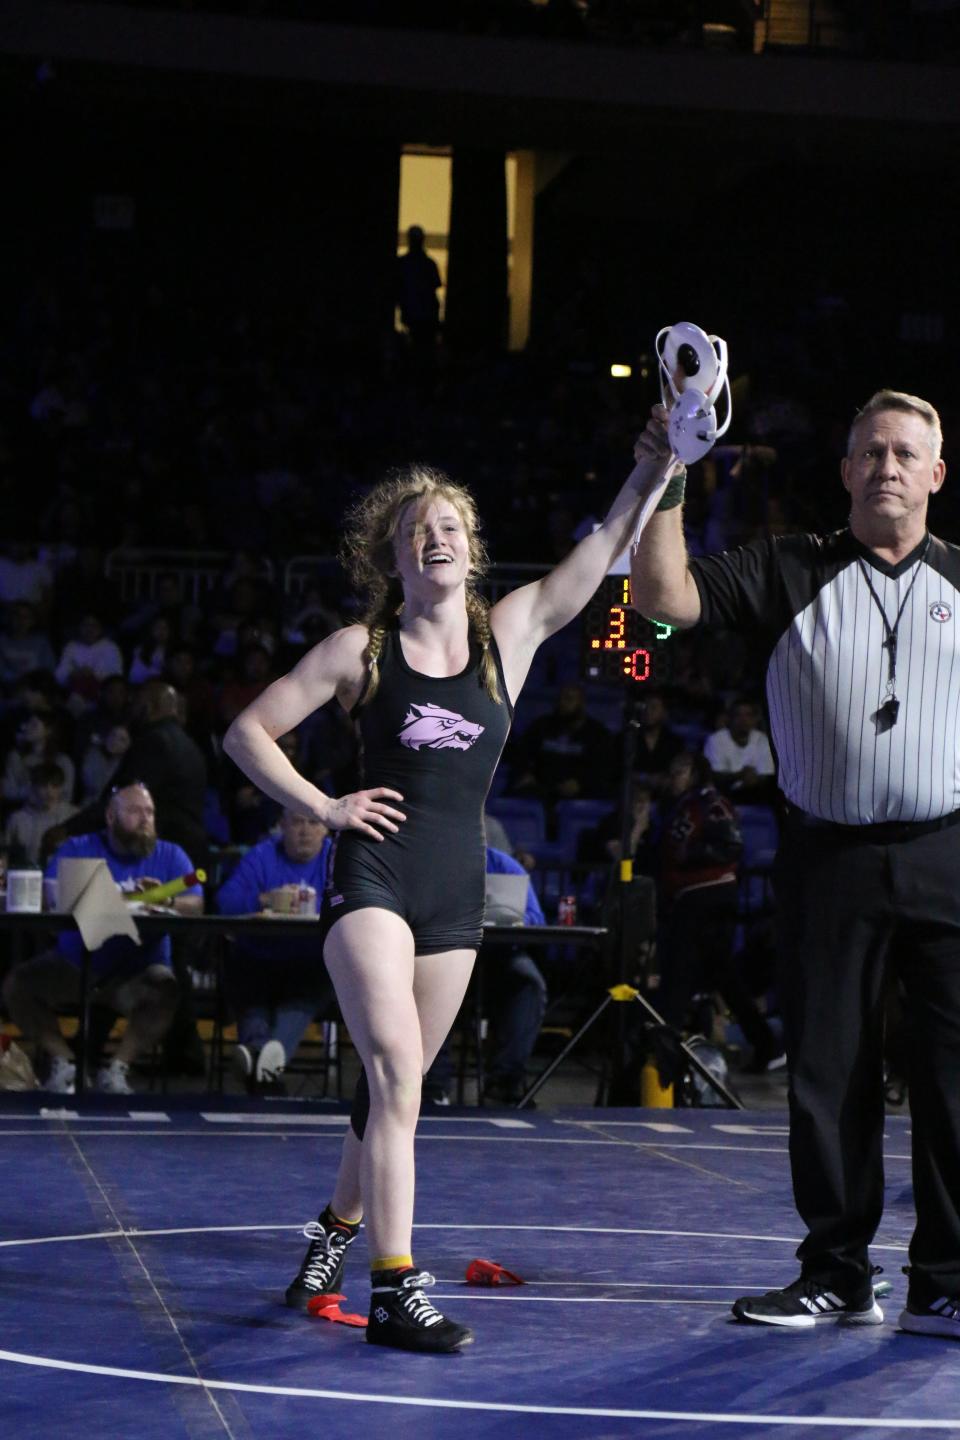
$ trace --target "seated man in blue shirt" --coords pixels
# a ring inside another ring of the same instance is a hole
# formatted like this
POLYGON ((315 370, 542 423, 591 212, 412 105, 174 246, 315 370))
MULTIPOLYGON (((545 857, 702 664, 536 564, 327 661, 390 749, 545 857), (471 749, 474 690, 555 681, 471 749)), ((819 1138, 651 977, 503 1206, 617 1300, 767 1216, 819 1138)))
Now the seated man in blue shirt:
MULTIPOLYGON (((89 955, 91 1006, 104 1007, 125 1016, 128 1022, 113 1059, 99 1069, 95 1080, 99 1090, 120 1094, 133 1093, 128 1078, 131 1061, 159 1042, 169 1026, 176 1005, 177 987, 171 968, 169 937, 138 945, 127 936, 115 936, 89 955)), ((191 873, 193 864, 181 847, 157 838, 153 797, 143 784, 132 783, 112 794, 106 809, 106 830, 70 837, 52 854, 45 874, 55 878, 60 860, 74 858, 103 859, 121 890, 133 894, 191 873)), ((85 947, 77 931, 63 931, 55 948, 14 967, 2 987, 6 1009, 25 1036, 32 1037, 50 1060, 46 1088, 61 1093, 74 1093, 76 1068, 71 1046, 61 1033, 55 1007, 75 1005, 80 997, 80 967, 85 947)), ((203 907, 202 887, 195 884, 167 903, 177 914, 200 913, 203 907)))
MULTIPOLYGON (((332 988, 322 959, 319 929, 309 925, 302 939, 238 937, 225 969, 226 994, 237 1021, 238 1042, 235 1054, 236 1069, 250 1093, 282 1093, 282 1074, 288 1058, 293 1056, 316 1012, 332 1000, 332 988)), ((330 844, 327 829, 320 821, 287 809, 282 812, 279 836, 266 839, 249 850, 217 893, 217 905, 222 914, 238 915, 290 909, 284 898, 306 886, 314 889, 318 901, 324 887, 330 844)))

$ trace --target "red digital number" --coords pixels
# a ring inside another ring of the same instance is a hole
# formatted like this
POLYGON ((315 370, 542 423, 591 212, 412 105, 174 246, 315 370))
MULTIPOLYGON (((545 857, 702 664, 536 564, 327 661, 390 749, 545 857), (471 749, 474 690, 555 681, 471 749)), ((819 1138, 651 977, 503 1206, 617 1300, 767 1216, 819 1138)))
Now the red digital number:
POLYGON ((649 679, 651 671, 651 662, 650 651, 643 649, 638 649, 633 651, 623 659, 623 674, 631 680, 642 683, 649 679))

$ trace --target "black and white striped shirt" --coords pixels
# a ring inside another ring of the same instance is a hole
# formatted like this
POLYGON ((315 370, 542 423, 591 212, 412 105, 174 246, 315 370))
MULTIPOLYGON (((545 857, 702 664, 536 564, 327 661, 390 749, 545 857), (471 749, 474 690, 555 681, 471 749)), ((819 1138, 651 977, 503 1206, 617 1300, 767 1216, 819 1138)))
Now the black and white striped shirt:
POLYGON ((896 566, 886 565, 845 529, 826 536, 788 536, 690 562, 700 595, 703 622, 747 630, 761 648, 772 742, 778 761, 778 782, 788 801, 814 817, 846 825, 934 820, 960 808, 960 549, 935 538, 926 541, 896 566), (897 724, 885 729, 873 718, 888 696, 888 636, 877 600, 892 627, 906 597, 897 635, 896 696, 900 703, 897 724))

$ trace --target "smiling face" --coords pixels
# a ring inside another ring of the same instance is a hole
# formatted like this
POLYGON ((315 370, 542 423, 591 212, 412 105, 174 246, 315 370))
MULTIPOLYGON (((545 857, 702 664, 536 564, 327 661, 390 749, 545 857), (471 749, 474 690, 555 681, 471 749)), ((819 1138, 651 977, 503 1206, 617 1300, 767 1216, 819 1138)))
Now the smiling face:
POLYGON ((406 593, 409 587, 450 590, 465 582, 469 570, 470 552, 469 537, 463 516, 452 501, 439 494, 430 498, 408 504, 401 513, 394 543, 396 570, 406 593))
POLYGON ((901 535, 919 542, 925 527, 929 496, 941 488, 945 474, 944 461, 934 458, 929 425, 919 413, 890 409, 866 415, 852 429, 848 454, 841 464, 842 481, 851 498, 850 528, 865 544, 881 544, 888 536, 901 535))

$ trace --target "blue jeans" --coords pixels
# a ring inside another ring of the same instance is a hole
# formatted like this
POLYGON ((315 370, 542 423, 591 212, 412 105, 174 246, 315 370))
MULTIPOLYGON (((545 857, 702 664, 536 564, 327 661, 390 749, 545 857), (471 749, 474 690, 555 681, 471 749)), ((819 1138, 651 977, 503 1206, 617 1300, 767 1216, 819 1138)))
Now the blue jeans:
POLYGON ((495 1047, 489 1066, 490 1077, 519 1082, 524 1079, 526 1063, 534 1048, 547 1006, 547 987, 543 975, 530 954, 523 951, 490 946, 484 955, 484 990, 494 1027, 495 1047))
MULTIPOLYGON (((526 1063, 534 1048, 547 1006, 547 986, 539 968, 528 953, 505 946, 485 946, 483 952, 483 1008, 493 1021, 495 1046, 489 1067, 489 1078, 520 1083, 524 1080, 526 1063)), ((425 1083, 444 1089, 449 1087, 453 1074, 448 1040, 445 1040, 425 1078, 425 1083)))
POLYGON ((270 1039, 279 1039, 288 1058, 293 1056, 314 1016, 333 1002, 333 989, 325 968, 316 957, 288 959, 276 954, 267 959, 240 950, 226 962, 224 976, 227 999, 237 1021, 238 1041, 258 1051, 270 1039))

